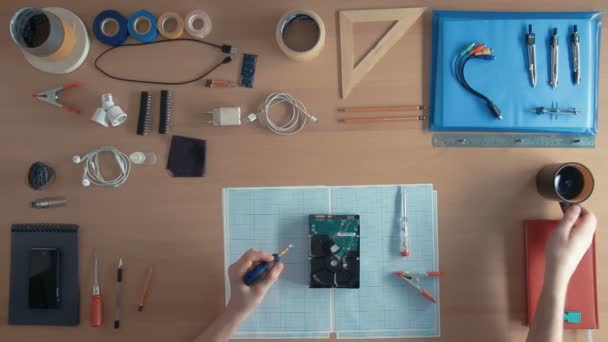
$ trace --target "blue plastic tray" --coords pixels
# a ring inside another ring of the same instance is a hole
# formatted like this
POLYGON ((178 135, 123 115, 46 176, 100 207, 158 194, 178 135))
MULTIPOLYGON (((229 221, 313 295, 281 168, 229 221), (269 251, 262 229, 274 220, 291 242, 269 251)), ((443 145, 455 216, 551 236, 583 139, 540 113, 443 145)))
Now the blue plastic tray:
POLYGON ((431 80, 431 105, 429 130, 434 131, 482 131, 559 133, 585 135, 597 135, 599 61, 601 22, 602 12, 483 12, 433 11, 433 28, 431 80), (471 86, 488 97, 500 107, 504 120, 498 120, 490 113, 484 101, 467 92, 456 79, 452 70, 455 55, 471 42, 481 42, 494 49, 495 61, 472 60, 467 63, 466 77, 471 86), (532 88, 527 66, 527 48, 524 37, 528 24, 532 24, 536 39, 537 85, 532 88), (555 89, 549 85, 550 75, 549 39, 554 27, 558 29, 559 43, 559 83, 555 89), (578 25, 580 40, 581 83, 577 85, 572 82, 570 38, 573 25, 578 25), (550 107, 555 105, 562 107, 574 107, 581 112, 577 115, 540 115, 528 111, 539 106, 550 107))

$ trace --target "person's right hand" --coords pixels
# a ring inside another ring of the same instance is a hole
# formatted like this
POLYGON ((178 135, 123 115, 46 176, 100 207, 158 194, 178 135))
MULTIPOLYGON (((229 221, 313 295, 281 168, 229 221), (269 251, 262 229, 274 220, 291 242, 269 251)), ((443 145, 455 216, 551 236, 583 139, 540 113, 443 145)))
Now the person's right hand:
POLYGON ((271 262, 275 259, 272 254, 261 251, 250 249, 241 256, 241 258, 228 267, 228 273, 230 281, 231 292, 231 296, 227 306, 227 313, 231 315, 237 316, 241 319, 246 318, 262 301, 266 293, 278 278, 284 268, 284 264, 280 262, 273 267, 264 278, 254 285, 250 286, 245 285, 243 279, 246 273, 256 264, 260 262, 271 262))
POLYGON ((546 273, 545 277, 558 282, 560 286, 566 287, 572 275, 576 269, 580 261, 592 243, 597 223, 596 216, 590 211, 577 205, 573 205, 566 210, 562 219, 556 228, 551 234, 546 245, 546 273))

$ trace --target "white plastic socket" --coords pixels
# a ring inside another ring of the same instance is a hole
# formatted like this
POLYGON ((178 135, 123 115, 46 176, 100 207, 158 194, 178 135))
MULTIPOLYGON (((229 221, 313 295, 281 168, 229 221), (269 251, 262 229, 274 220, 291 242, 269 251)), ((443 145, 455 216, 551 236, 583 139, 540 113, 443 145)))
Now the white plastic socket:
POLYGON ((101 96, 101 107, 97 108, 91 119, 93 121, 105 127, 109 127, 107 125, 118 126, 127 120, 127 114, 118 106, 114 102, 112 94, 106 93, 101 96))

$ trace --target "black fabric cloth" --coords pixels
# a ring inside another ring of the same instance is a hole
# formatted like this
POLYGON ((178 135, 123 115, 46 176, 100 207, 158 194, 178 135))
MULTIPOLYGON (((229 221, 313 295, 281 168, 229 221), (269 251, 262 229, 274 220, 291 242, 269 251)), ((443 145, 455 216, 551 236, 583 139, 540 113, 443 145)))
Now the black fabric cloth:
POLYGON ((203 177, 205 172, 206 148, 206 141, 182 136, 173 136, 171 143, 169 155, 166 168, 171 171, 174 177, 203 177))

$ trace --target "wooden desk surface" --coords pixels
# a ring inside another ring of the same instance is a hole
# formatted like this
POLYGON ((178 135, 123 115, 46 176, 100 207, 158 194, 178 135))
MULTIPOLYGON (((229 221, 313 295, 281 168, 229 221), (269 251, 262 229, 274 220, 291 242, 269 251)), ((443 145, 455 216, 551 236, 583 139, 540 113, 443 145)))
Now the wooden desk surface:
MULTIPOLYGON (((173 179, 164 168, 171 137, 155 134, 145 137, 135 135, 140 90, 154 90, 156 109, 160 87, 114 81, 103 76, 93 68, 94 58, 105 48, 91 36, 91 50, 84 65, 71 74, 60 76, 38 72, 27 63, 8 35, 8 19, 23 5, 20 1, 6 0, 0 4, 2 54, 0 60, 2 114, 0 118, 0 242, 0 341, 190 341, 223 309, 224 295, 221 188, 235 186, 315 185, 407 183, 433 183, 439 194, 440 235, 439 240, 441 270, 447 272, 441 283, 441 341, 524 341, 528 329, 521 324, 525 316, 523 235, 520 223, 524 218, 559 218, 559 207, 540 198, 535 191, 533 177, 542 165, 552 162, 579 161, 589 166, 596 176, 596 191, 586 205, 597 212, 601 224, 608 219, 608 194, 601 178, 608 169, 608 146, 603 134, 598 137, 598 147, 592 150, 494 149, 432 149, 430 134, 418 123, 395 123, 346 126, 336 123, 338 105, 377 105, 429 103, 430 10, 344 101, 338 97, 337 9, 412 7, 475 10, 608 10, 606 0, 540 0, 515 2, 466 0, 452 1, 231 1, 129 2, 114 0, 95 2, 56 0, 53 5, 70 9, 82 18, 89 29, 96 13, 111 7, 127 15, 143 7, 157 14, 171 9, 183 13, 200 7, 208 12, 214 22, 209 41, 232 43, 243 51, 260 55, 254 89, 221 90, 204 88, 201 84, 170 87, 175 93, 174 133, 208 140, 207 173, 203 179, 173 179), (7 326, 11 223, 63 222, 81 225, 81 325, 75 328, 7 326), (246 113, 254 110, 270 91, 287 91, 303 101, 321 122, 292 137, 275 136, 257 124, 220 128, 207 125, 202 113, 221 105, 241 106, 246 113), (103 145, 113 145, 126 152, 155 151, 161 159, 156 167, 135 167, 127 183, 118 189, 79 186, 82 168, 71 163, 71 158, 103 145), (320 57, 307 63, 290 62, 274 43, 275 24, 283 12, 296 6, 318 11, 327 26, 327 43, 320 57), (101 286, 106 297, 106 319, 102 330, 88 327, 91 262, 94 248, 101 258, 101 286), (124 126, 104 129, 89 121, 101 93, 110 91, 131 117, 124 126), (30 98, 30 94, 73 81, 82 81, 83 87, 65 92, 63 101, 83 110, 81 117, 62 111, 30 98), (48 190, 38 193, 28 189, 23 180, 31 162, 44 159, 55 167, 58 179, 48 190), (126 260, 122 329, 113 331, 110 319, 114 289, 114 268, 119 256, 126 260), (70 200, 67 207, 49 210, 31 210, 27 203, 38 196, 64 195, 70 200), (142 314, 135 309, 148 264, 156 268, 148 305, 142 314)), ((151 67, 162 77, 184 77, 210 65, 218 58, 217 51, 182 45, 173 49, 151 49, 108 59, 107 66, 135 77, 151 67)), ((603 30, 600 84, 600 115, 608 111, 608 34, 603 30)), ((387 27, 378 24, 366 24, 356 29, 358 54, 387 27)), ((598 272, 601 326, 608 326, 608 274, 598 272)), ((598 228, 598 270, 606 270, 608 235, 602 225, 598 228)), ((241 66, 239 60, 213 73, 214 78, 236 79, 241 66)), ((583 333, 566 332, 567 341, 584 341, 583 333)), ((607 329, 594 333, 597 341, 608 340, 607 329)), ((27 5, 39 7, 48 6, 47 1, 33 0, 27 5)))

